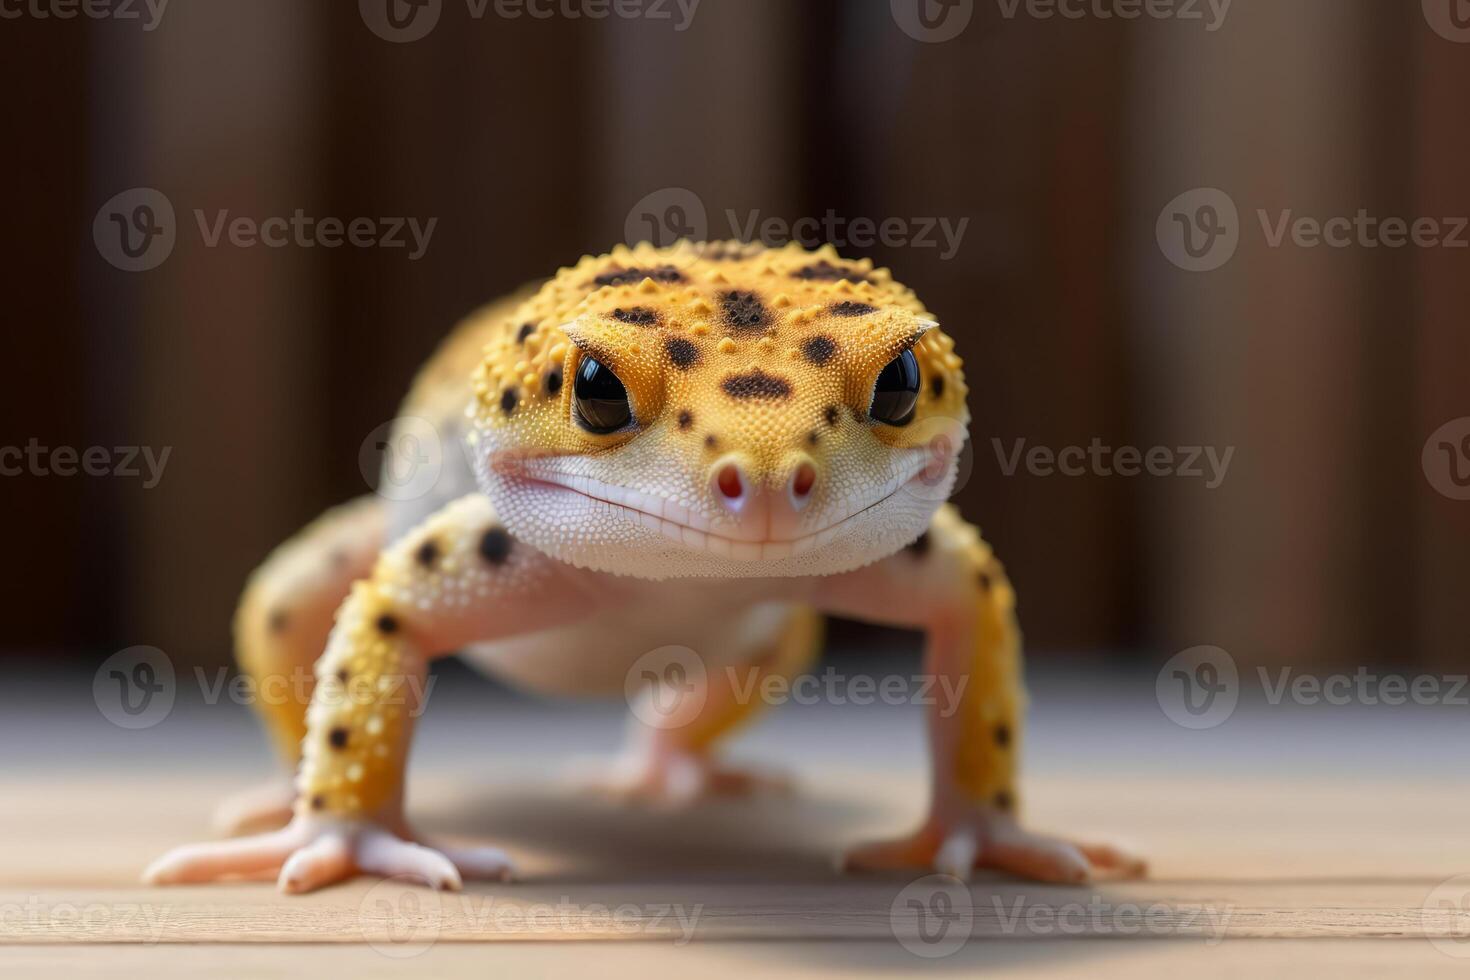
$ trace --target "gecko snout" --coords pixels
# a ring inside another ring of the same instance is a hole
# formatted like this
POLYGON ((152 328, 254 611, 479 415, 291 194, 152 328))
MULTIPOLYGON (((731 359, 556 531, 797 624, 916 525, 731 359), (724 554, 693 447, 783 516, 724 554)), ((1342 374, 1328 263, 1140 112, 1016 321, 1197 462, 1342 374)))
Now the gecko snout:
POLYGON ((741 538, 777 540, 797 536, 799 516, 812 498, 819 479, 817 467, 809 457, 801 456, 779 472, 763 480, 754 477, 748 464, 737 456, 731 455, 716 462, 710 472, 710 491, 720 508, 733 519, 741 538))

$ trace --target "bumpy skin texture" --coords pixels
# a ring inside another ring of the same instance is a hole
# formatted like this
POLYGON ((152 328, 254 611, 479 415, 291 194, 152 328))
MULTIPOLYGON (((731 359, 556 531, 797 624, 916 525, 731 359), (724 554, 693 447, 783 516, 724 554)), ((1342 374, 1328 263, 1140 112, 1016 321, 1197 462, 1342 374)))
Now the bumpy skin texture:
POLYGON ((623 796, 669 802, 766 786, 766 780, 719 766, 713 753, 721 738, 760 707, 720 668, 789 676, 805 668, 819 646, 821 612, 924 630, 926 670, 963 693, 959 705, 931 707, 932 794, 929 818, 915 834, 849 851, 848 868, 934 868, 962 876, 982 865, 1050 881, 1080 881, 1095 869, 1139 874, 1142 863, 1112 848, 1071 844, 1025 831, 1018 822, 1017 760, 1024 703, 1013 591, 991 549, 943 500, 949 493, 967 420, 964 379, 952 343, 910 291, 867 262, 843 260, 832 250, 684 243, 665 250, 642 245, 583 260, 543 284, 485 309, 458 328, 416 380, 403 414, 432 425, 445 442, 440 479, 426 495, 388 507, 363 502, 330 514, 277 552, 251 581, 236 625, 242 666, 260 682, 303 666, 317 649, 311 704, 272 705, 265 717, 297 773, 293 792, 268 788, 226 808, 231 826, 280 819, 294 794, 290 825, 262 836, 181 848, 156 861, 145 877, 161 883, 277 873, 284 891, 305 891, 360 871, 412 875, 440 887, 457 887, 463 875, 505 877, 510 864, 500 851, 433 849, 414 843, 403 819, 404 766, 430 658, 459 649, 512 681, 547 690, 620 689, 641 654, 667 643, 688 644, 712 669, 679 723, 635 730, 634 751, 605 784, 623 796), (593 357, 625 385, 630 418, 615 431, 597 435, 580 421, 573 380, 593 357), (870 413, 876 379, 903 351, 913 351, 922 383, 911 417, 884 422, 870 413), (322 621, 337 607, 329 638, 322 621))

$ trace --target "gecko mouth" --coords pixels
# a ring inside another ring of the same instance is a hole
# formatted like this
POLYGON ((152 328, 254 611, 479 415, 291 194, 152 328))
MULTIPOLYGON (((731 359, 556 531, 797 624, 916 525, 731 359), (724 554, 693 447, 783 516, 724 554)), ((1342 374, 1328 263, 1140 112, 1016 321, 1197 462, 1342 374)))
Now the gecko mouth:
POLYGON ((834 540, 848 525, 901 493, 925 475, 925 458, 920 456, 882 487, 871 501, 839 516, 820 527, 787 537, 735 537, 725 533, 704 515, 663 498, 579 475, 560 472, 548 467, 515 466, 495 469, 525 486, 570 495, 588 501, 627 522, 640 525, 694 551, 701 551, 738 561, 767 561, 794 557, 816 551, 834 540))

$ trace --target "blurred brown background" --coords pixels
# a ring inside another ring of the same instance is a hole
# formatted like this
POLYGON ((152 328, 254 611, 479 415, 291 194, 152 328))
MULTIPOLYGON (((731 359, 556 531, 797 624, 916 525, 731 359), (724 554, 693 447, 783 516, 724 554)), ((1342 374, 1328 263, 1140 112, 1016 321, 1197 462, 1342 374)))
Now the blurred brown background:
POLYGON ((1419 463, 1429 433, 1470 411, 1470 250, 1268 247, 1255 210, 1305 215, 1470 216, 1469 46, 1436 33, 1418 4, 1355 0, 1236 0, 1217 31, 1196 20, 1007 17, 1008 3, 976 0, 968 27, 942 44, 911 38, 885 0, 702 0, 686 32, 669 20, 472 17, 464 0, 445 0, 436 29, 411 44, 376 37, 352 3, 195 0, 170 4, 159 23, 25 17, 0 22, 7 152, 0 157, 13 215, 5 246, 7 378, 0 445, 173 447, 162 483, 147 491, 136 478, 0 478, 8 548, 3 651, 90 657, 139 642, 159 646, 180 662, 226 659, 230 613, 246 573, 277 543, 329 504, 368 491, 357 460, 367 434, 391 417, 414 369, 460 315, 503 292, 622 239, 634 204, 665 187, 690 188, 705 205, 711 235, 730 236, 727 208, 741 216, 969 220, 955 256, 916 246, 860 248, 916 288, 959 341, 972 387, 974 469, 958 501, 994 542, 1017 582, 1030 647, 1149 655, 1211 642, 1245 662, 1466 663, 1470 505, 1435 492, 1419 463), (235 214, 438 218, 427 254, 412 262, 401 248, 204 247, 192 211, 235 214), (1212 491, 1200 479, 1004 475, 992 442, 1085 446, 1096 436, 1109 445, 1235 447, 1228 478, 1212 491), (1176 269, 1154 239, 1165 203, 1194 187, 1222 187, 1241 208, 1241 246, 1229 265, 1207 274, 1176 269), (163 266, 136 274, 109 266, 92 242, 93 216, 116 192, 157 187, 178 210, 178 244, 163 266))

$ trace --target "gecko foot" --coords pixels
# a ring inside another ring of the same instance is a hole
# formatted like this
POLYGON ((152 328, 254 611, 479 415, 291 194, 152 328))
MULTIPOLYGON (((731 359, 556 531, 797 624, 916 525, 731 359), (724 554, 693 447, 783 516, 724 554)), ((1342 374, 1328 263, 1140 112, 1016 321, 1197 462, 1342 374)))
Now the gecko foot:
POLYGON ((178 884, 199 883, 230 877, 257 879, 274 876, 282 893, 297 894, 308 892, 362 873, 386 877, 403 876, 416 879, 435 889, 458 890, 465 878, 509 881, 512 868, 506 854, 495 848, 434 848, 409 840, 375 823, 296 817, 286 828, 263 834, 223 841, 187 845, 174 849, 153 862, 142 874, 145 884, 178 884))
POLYGON ((1138 878, 1148 873, 1144 859, 1111 845, 1075 843, 1022 829, 1009 815, 993 811, 978 811, 963 819, 941 821, 932 819, 916 833, 899 839, 862 845, 845 853, 839 864, 843 871, 869 871, 927 869, 966 880, 975 868, 990 868, 1037 881, 1066 884, 1082 884, 1100 873, 1117 878, 1138 878))
POLYGON ((792 789, 790 780, 781 774, 757 771, 722 764, 707 754, 665 749, 656 753, 640 752, 626 754, 610 762, 604 759, 574 767, 574 777, 579 785, 594 793, 627 803, 673 808, 685 807, 707 799, 770 795, 788 795, 792 789))

